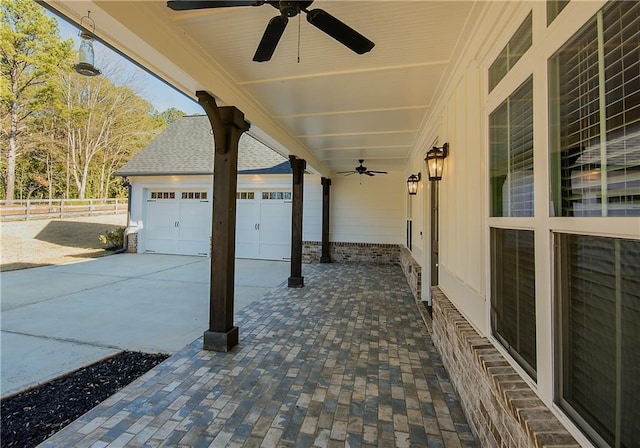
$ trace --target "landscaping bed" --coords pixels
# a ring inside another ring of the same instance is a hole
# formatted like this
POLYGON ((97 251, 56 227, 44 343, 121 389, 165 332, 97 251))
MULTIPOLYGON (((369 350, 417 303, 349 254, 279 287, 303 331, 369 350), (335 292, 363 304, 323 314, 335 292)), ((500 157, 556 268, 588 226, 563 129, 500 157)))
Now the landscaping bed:
POLYGON ((151 354, 124 351, 108 359, 81 369, 37 387, 1 400, 1 448, 18 447, 24 448, 34 447, 60 430, 149 370, 166 359, 170 355, 162 354, 151 354))

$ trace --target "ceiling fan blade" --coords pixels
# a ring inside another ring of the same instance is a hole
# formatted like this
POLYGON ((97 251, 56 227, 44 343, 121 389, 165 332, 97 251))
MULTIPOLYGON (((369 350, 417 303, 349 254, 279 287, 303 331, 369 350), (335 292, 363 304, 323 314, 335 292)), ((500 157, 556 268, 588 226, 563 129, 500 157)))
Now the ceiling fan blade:
POLYGON ((261 6, 265 1, 235 1, 231 0, 229 1, 187 0, 171 0, 167 2, 167 6, 174 11, 179 11, 214 8, 220 8, 242 6, 261 6))
POLYGON ((388 172, 384 171, 380 171, 370 170, 367 172, 371 173, 380 174, 388 174, 388 172))
POLYGON ((258 47, 253 58, 253 61, 258 62, 264 62, 270 60, 278 44, 278 43, 284 32, 288 22, 288 17, 281 15, 273 18, 269 21, 258 47))
POLYGON ((367 171, 363 173, 369 176, 375 176, 375 174, 371 173, 373 172, 367 171))
POLYGON ((353 51, 358 54, 363 54, 368 52, 374 47, 374 43, 347 25, 320 8, 307 11, 307 21, 319 29, 335 39, 353 51))

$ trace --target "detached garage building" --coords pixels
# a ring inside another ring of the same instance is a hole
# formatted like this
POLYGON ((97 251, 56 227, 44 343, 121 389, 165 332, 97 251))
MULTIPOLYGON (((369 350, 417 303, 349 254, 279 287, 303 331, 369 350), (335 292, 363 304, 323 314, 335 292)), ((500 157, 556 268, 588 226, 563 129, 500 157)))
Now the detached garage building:
MULTIPOLYGON (((209 256, 210 252, 211 223, 213 200, 213 136, 207 116, 186 116, 177 120, 120 169, 116 174, 127 178, 130 184, 130 215, 127 230, 128 252, 209 256)), ((281 260, 290 258, 291 228, 292 171, 288 160, 245 133, 240 140, 238 166, 236 256, 242 258, 281 260)), ((319 215, 319 202, 306 200, 305 209, 315 206, 318 210, 310 215, 319 215)), ((305 233, 314 230, 320 223, 310 222, 305 227, 305 233)), ((305 184, 320 184, 319 179, 315 182, 305 179, 305 184)), ((305 175, 308 179, 318 176, 305 175)))

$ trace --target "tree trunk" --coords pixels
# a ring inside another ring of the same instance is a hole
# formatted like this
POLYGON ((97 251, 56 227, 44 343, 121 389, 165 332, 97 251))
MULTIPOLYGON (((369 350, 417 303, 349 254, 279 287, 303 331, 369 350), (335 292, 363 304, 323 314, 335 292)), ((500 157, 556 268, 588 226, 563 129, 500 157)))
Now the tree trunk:
MULTIPOLYGON (((9 204, 15 199, 15 176, 17 152, 18 117, 17 103, 14 99, 10 107, 10 122, 9 145, 7 164, 5 198, 9 204)), ((17 92, 17 77, 13 77, 12 86, 14 93, 17 92)))

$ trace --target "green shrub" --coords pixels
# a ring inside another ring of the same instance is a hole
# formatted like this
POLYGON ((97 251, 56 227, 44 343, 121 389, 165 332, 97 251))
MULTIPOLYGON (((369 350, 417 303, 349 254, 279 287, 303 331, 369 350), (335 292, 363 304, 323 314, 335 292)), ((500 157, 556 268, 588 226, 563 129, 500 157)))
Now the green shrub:
POLYGON ((124 235, 125 227, 120 227, 113 230, 108 230, 105 235, 101 235, 98 237, 101 242, 107 246, 107 248, 113 248, 115 249, 122 248, 124 243, 124 235))

